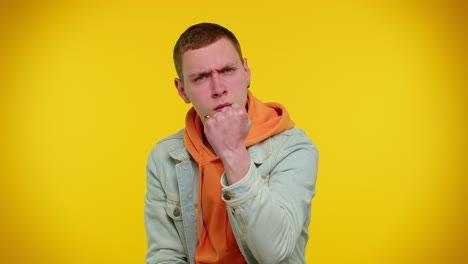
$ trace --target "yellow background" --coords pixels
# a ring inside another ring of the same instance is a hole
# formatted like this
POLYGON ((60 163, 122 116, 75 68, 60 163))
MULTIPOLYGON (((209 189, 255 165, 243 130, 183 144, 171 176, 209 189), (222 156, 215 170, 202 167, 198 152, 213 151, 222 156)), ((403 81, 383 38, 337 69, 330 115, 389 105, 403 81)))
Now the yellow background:
POLYGON ((303 127, 319 148, 320 158, 316 197, 313 202, 313 219, 307 253, 308 263, 467 263, 468 237, 466 196, 468 169, 466 54, 466 5, 460 1, 277 1, 167 1, 132 0, 128 1, 1 1, 0 22, 0 119, 1 125, 0 144, 0 263, 144 263, 146 240, 143 222, 146 158, 153 144, 161 138, 182 128, 187 107, 177 95, 173 83, 175 72, 171 59, 173 46, 180 33, 192 24, 205 21, 217 22, 229 28, 238 36, 252 71, 252 92, 265 101, 280 101, 288 108, 298 127, 303 127))

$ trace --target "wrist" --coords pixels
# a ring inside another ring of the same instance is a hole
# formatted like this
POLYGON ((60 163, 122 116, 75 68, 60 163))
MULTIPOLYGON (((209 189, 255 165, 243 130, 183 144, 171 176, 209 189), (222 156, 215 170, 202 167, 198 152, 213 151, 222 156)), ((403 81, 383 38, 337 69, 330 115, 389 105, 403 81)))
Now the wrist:
POLYGON ((245 177, 249 170, 251 164, 250 155, 249 157, 246 147, 237 151, 231 153, 222 157, 220 157, 223 163, 226 175, 226 178, 229 185, 233 184, 238 181, 245 177))

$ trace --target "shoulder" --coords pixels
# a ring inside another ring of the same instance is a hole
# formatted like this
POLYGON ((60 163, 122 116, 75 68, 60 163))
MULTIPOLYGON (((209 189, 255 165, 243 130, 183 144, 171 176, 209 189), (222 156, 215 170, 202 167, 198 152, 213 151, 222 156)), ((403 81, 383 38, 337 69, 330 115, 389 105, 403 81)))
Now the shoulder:
POLYGON ((303 129, 295 127, 290 129, 289 129, 271 137, 270 140, 271 140, 273 145, 277 147, 281 147, 285 145, 307 145, 311 147, 316 148, 315 145, 310 138, 303 129))
POLYGON ((184 141, 183 140, 184 129, 182 129, 177 132, 159 140, 156 144, 155 147, 157 146, 160 147, 169 147, 175 144, 177 144, 184 141))
POLYGON ((256 163, 263 163, 266 159, 274 157, 276 158, 279 156, 287 155, 298 150, 303 149, 316 154, 314 155, 318 155, 317 149, 315 145, 303 129, 294 127, 270 137, 269 138, 250 147, 249 148, 249 153, 255 164, 256 163))
POLYGON ((150 157, 170 156, 176 159, 180 159, 181 160, 185 159, 188 153, 185 147, 183 137, 184 133, 184 129, 182 129, 177 132, 166 137, 158 141, 153 147, 150 153, 150 157))

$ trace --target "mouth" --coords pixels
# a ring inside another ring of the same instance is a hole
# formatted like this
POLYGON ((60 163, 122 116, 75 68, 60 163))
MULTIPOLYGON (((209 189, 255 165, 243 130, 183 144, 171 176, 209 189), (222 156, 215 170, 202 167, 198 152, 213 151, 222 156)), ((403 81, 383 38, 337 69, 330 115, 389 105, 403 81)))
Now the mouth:
POLYGON ((214 110, 218 112, 223 111, 221 110, 225 107, 229 107, 233 104, 227 103, 223 103, 225 104, 221 104, 215 107, 214 110))

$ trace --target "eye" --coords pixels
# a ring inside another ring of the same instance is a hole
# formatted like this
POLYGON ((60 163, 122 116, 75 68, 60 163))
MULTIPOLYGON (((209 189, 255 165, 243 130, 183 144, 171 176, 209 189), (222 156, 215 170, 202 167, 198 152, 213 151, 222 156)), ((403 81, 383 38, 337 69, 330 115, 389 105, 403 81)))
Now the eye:
POLYGON ((206 78, 206 75, 200 75, 196 77, 195 80, 196 81, 200 81, 206 78))
POLYGON ((224 73, 230 73, 235 71, 235 68, 231 67, 226 67, 228 68, 225 68, 221 71, 224 73))

